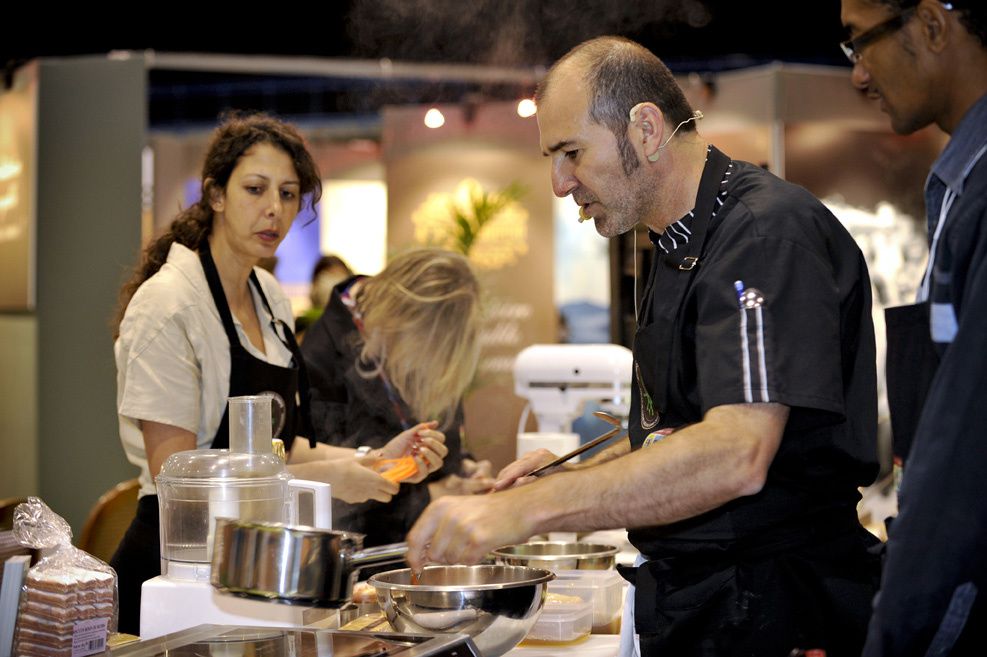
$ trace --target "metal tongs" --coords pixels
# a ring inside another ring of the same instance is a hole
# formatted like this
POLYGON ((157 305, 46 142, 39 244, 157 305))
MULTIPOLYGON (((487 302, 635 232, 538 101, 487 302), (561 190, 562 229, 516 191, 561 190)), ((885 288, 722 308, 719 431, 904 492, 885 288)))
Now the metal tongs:
POLYGON ((543 475, 548 470, 562 464, 579 455, 591 449, 608 441, 621 432, 621 423, 619 419, 603 411, 594 411, 593 415, 612 425, 612 429, 589 442, 530 472, 526 476, 532 476, 537 477, 543 475))

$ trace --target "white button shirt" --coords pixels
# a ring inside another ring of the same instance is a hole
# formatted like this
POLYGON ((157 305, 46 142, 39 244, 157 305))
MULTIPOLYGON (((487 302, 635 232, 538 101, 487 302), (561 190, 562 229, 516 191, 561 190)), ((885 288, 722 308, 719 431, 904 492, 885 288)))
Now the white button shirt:
MULTIPOLYGON (((172 244, 167 261, 157 273, 141 285, 128 305, 114 349, 117 368, 117 402, 121 440, 128 460, 140 469, 141 496, 157 491, 150 475, 139 421, 146 420, 179 427, 195 434, 197 448, 209 448, 225 412, 231 366, 229 343, 197 254, 180 244, 172 244)), ((270 316, 256 291, 251 285, 255 308, 262 327, 266 356, 250 343, 238 319, 234 320, 241 343, 252 356, 282 367, 292 364, 291 353, 274 332, 270 316)), ((275 316, 291 326, 293 321, 290 304, 272 275, 256 268, 261 286, 275 316)))

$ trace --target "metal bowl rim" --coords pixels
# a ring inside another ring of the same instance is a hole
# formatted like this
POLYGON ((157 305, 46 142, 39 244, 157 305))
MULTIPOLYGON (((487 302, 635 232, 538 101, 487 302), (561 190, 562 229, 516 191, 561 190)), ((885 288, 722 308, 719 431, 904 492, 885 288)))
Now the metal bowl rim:
POLYGON ((362 541, 366 535, 356 532, 320 528, 304 525, 295 525, 271 521, 248 520, 224 517, 217 517, 216 521, 223 521, 222 527, 232 527, 237 530, 260 530, 266 532, 284 532, 296 537, 315 537, 319 538, 332 537, 362 541))
POLYGON ((619 547, 598 543, 554 541, 538 541, 536 542, 514 544, 501 546, 491 551, 495 557, 507 559, 532 560, 548 561, 572 559, 586 559, 615 556, 619 551, 619 547), (598 550, 591 552, 583 552, 564 554, 521 554, 509 551, 511 549, 529 545, 534 546, 563 545, 583 545, 598 550))
POLYGON ((387 590, 424 592, 467 592, 499 590, 544 584, 556 578, 555 574, 549 570, 524 566, 502 565, 485 565, 477 566, 457 565, 437 566, 426 567, 425 572, 431 568, 456 569, 471 569, 478 568, 482 569, 494 567, 499 568, 506 568, 523 569, 531 572, 532 577, 528 579, 501 583, 436 585, 410 584, 382 581, 381 577, 390 575, 395 577, 400 573, 411 573, 411 568, 397 569, 375 574, 368 581, 373 587, 387 590))

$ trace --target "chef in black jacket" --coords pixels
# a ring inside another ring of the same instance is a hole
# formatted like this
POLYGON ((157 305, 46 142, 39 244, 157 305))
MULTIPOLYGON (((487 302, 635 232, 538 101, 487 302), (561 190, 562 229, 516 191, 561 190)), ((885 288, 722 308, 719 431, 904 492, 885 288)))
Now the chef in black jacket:
MULTIPOLYGON (((694 114, 664 64, 635 43, 607 36, 578 46, 553 67, 538 93, 540 144, 552 161, 553 188, 558 196, 572 195, 602 236, 612 237, 644 224, 656 249, 645 289, 636 339, 629 438, 583 466, 478 500, 444 499, 432 504, 408 536, 413 561, 472 562, 496 545, 521 541, 538 532, 625 527, 646 561, 625 574, 635 585, 635 625, 642 655, 787 655, 794 649, 825 649, 830 656, 859 654, 878 575, 878 562, 867 550, 875 543, 856 519, 857 487, 871 482, 877 473, 874 345, 867 271, 861 253, 838 221, 812 196, 753 165, 733 160, 698 137, 694 114)), ((549 458, 535 452, 501 472, 501 489, 549 458)))

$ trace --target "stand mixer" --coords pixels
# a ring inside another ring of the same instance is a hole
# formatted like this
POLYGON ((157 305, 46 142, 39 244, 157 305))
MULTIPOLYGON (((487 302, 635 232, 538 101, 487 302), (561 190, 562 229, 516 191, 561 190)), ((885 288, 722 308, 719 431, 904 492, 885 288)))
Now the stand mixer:
POLYGON ((139 634, 146 639, 207 623, 231 625, 300 626, 324 619, 336 611, 274 605, 219 594, 209 583, 213 536, 216 518, 233 518, 331 528, 330 485, 323 483, 293 479, 282 460, 272 453, 272 408, 270 395, 229 398, 230 450, 203 449, 178 452, 167 459, 156 479, 160 518, 161 575, 143 583, 139 634))
POLYGON ((585 401, 603 401, 603 409, 623 419, 628 415, 630 403, 633 355, 625 346, 610 344, 540 344, 527 347, 519 353, 514 364, 515 394, 528 400, 529 404, 519 421, 517 451, 518 458, 529 451, 542 447, 559 454, 568 452, 579 446, 579 436, 571 431, 572 421, 580 416, 585 401), (524 433, 529 407, 538 419, 538 433, 524 433))

